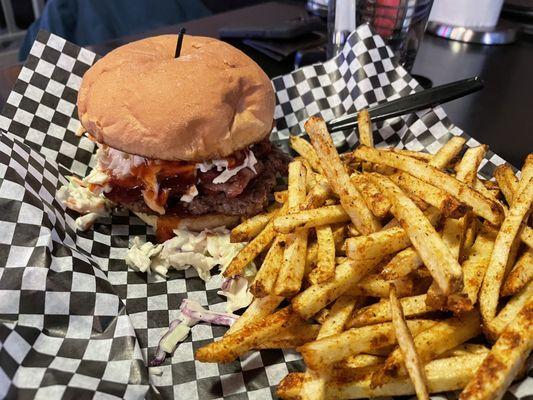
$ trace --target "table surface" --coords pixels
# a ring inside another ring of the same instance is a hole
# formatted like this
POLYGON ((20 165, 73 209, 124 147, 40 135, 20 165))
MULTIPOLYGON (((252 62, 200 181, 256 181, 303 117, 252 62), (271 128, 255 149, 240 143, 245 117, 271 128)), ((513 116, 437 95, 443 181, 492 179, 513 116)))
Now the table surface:
MULTIPOLYGON (((526 155, 533 150, 533 120, 529 114, 533 109, 533 77, 529 70, 533 62, 533 43, 524 41, 505 46, 486 46, 450 41, 427 34, 422 43, 412 72, 430 78, 436 85, 477 75, 481 76, 485 82, 485 90, 447 104, 443 106, 452 121, 477 140, 490 146, 492 150, 514 165, 520 167, 526 155)), ((273 23, 306 13, 301 6, 282 3, 271 2, 224 13, 184 23, 187 33, 206 36, 217 37, 219 28, 237 21, 245 20, 251 23, 273 23)), ((277 62, 252 49, 234 42, 239 47, 259 63, 271 77, 288 72, 293 68, 292 60, 288 59, 282 62, 277 62)), ((124 38, 89 48, 102 55, 130 41, 156 34, 177 32, 178 27, 164 27, 156 31, 124 38)), ((4 104, 20 70, 20 65, 0 69, 0 104, 4 104)))

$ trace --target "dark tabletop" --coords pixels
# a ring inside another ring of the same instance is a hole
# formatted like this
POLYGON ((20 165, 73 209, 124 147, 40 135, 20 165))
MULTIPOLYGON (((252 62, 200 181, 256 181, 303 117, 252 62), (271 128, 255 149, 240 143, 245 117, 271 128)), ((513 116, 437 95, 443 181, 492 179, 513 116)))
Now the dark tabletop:
MULTIPOLYGON (((485 82, 485 90, 455 101, 444 106, 451 120, 471 136, 483 143, 490 145, 491 149, 516 166, 521 166, 523 160, 528 153, 533 151, 533 74, 531 68, 533 64, 533 43, 524 41, 505 46, 486 46, 460 43, 426 35, 419 51, 413 72, 429 78, 436 85, 477 75, 481 76, 485 82)), ((272 2, 211 16, 183 24, 191 34, 217 37, 219 28, 237 21, 246 21, 250 24, 281 21, 305 13, 302 6, 272 2)), ((245 46, 232 42, 257 61, 271 77, 288 72, 293 68, 293 61, 276 62, 245 46)), ((91 47, 93 51, 102 54, 130 41, 155 34, 177 32, 178 27, 166 27, 154 32, 128 37, 91 47)), ((4 103, 16 79, 20 66, 0 69, 0 104, 4 103)))

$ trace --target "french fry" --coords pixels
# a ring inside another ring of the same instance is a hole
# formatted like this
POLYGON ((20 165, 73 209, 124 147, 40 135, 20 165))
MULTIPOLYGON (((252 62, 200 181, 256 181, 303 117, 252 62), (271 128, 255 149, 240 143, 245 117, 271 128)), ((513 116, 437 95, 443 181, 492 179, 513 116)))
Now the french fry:
POLYGON ((423 263, 415 249, 411 247, 409 247, 399 252, 385 265, 380 273, 380 277, 384 279, 391 280, 398 279, 405 276, 419 268, 423 263))
MULTIPOLYGON (((347 357, 366 352, 370 349, 377 349, 395 344, 396 340, 393 326, 391 322, 368 326, 350 329, 341 333, 326 337, 322 339, 307 343, 298 349, 302 355, 307 365, 314 370, 323 370, 347 357)), ((435 322, 428 320, 409 320, 407 322, 409 329, 413 334, 417 334, 433 326, 435 322)))
POLYGON ((465 399, 500 398, 514 377, 525 371, 525 358, 533 347, 531 322, 533 311, 533 230, 528 216, 533 210, 533 154, 526 159, 519 182, 510 166, 497 167, 497 182, 477 178, 477 171, 487 149, 484 145, 467 149, 460 161, 455 162, 465 140, 453 137, 435 156, 406 150, 373 148, 368 123, 360 121, 361 146, 353 152, 339 156, 322 119, 312 118, 306 125, 312 144, 300 138, 290 138, 300 155, 290 165, 289 190, 274 194, 280 205, 243 222, 231 232, 231 241, 250 241, 232 261, 226 271, 227 276, 236 276, 261 253, 267 253, 250 289, 256 298, 221 340, 198 349, 196 359, 208 362, 228 362, 253 349, 298 349, 307 365, 306 374, 289 374, 279 386, 280 397, 301 400, 319 400, 415 394, 426 399, 435 391, 463 389, 475 374, 477 379, 463 393, 465 399), (481 333, 496 344, 492 350, 472 339, 481 333), (304 231, 305 246, 295 246, 294 241, 304 231), (284 298, 289 298, 290 306, 276 311, 284 298), (509 301, 500 302, 500 296, 512 296, 509 301), (500 188, 509 208, 500 200, 500 188), (454 318, 440 311, 454 311, 454 318), (313 231, 308 244, 307 233, 312 227, 313 231), (475 371, 482 362, 488 366, 475 371))
POLYGON ((470 250, 474 243, 475 239, 476 239, 480 224, 478 218, 471 218, 470 222, 468 225, 466 230, 462 247, 460 251, 459 259, 461 263, 465 260, 470 250))
MULTIPOLYGON (((465 236, 471 220, 471 216, 468 212, 465 216, 457 219, 453 219, 449 218, 445 219, 442 234, 443 241, 447 246, 455 260, 459 260, 462 251, 463 252, 465 236)), ((447 309, 452 311, 456 314, 471 310, 473 305, 465 294, 453 294, 446 296, 434 281, 427 293, 427 305, 436 309, 445 310, 447 309)), ((458 162, 455 168, 457 172, 456 179, 469 185, 473 185, 477 178, 477 172, 479 165, 487 150, 487 146, 478 146, 473 148, 468 149, 459 163, 458 162)))
POLYGON ((530 282, 524 289, 512 297, 505 306, 491 322, 485 330, 491 339, 495 340, 514 319, 529 299, 533 297, 533 282, 530 282))
MULTIPOLYGON (((518 187, 518 180, 514 174, 510 166, 506 164, 504 164, 496 168, 495 172, 495 176, 498 183, 503 192, 508 204, 511 205, 515 194, 518 187)), ((525 224, 523 224, 522 229, 520 235, 521 240, 531 249, 533 249, 533 229, 525 224)))
MULTIPOLYGON (((380 231, 370 234, 347 239, 345 245, 346 251, 348 256, 355 259, 363 258, 366 259, 381 257, 392 254, 404 249, 410 245, 410 240, 406 232, 402 227, 398 225, 396 220, 393 220, 380 231)), ((433 209, 429 209, 425 214, 431 223, 435 224, 439 216, 438 210, 433 209)))
POLYGON ((346 323, 355 308, 361 304, 360 298, 356 298, 348 295, 343 295, 337 299, 331 308, 327 318, 324 322, 317 338, 318 340, 335 334, 341 333, 344 329, 346 323))
POLYGON ((310 164, 313 170, 322 175, 324 174, 323 170, 320 164, 320 160, 315 150, 311 144, 303 138, 296 136, 289 136, 290 144, 293 149, 310 164))
POLYGON ((390 179, 406 192, 412 199, 414 202, 414 198, 419 198, 431 205, 440 210, 445 217, 458 219, 463 216, 469 211, 469 207, 442 189, 431 185, 415 177, 403 172, 399 172, 390 176, 390 179))
POLYGON ((389 299, 392 318, 392 322, 401 353, 407 370, 416 392, 418 399, 429 399, 427 380, 423 365, 418 355, 411 333, 408 328, 407 323, 403 314, 402 307, 398 299, 395 286, 391 283, 390 288, 390 295, 389 299))
POLYGON ((314 209, 300 211, 293 214, 289 214, 278 217, 273 220, 273 225, 276 232, 285 233, 289 233, 299 228, 303 228, 307 229, 311 228, 315 228, 320 226, 349 221, 350 219, 348 215, 340 205, 335 205, 331 206, 326 206, 314 209))
POLYGON ((362 160, 386 165, 398 169, 414 176, 419 179, 432 185, 443 189, 456 198, 472 208, 473 212, 483 218, 495 225, 500 225, 504 218, 503 210, 500 204, 483 196, 478 192, 451 176, 423 162, 413 158, 390 152, 362 146, 353 152, 355 156, 362 160))
POLYGON ((336 364, 335 364, 334 368, 352 369, 352 370, 370 367, 375 366, 381 364, 385 361, 384 357, 368 354, 358 354, 353 356, 350 356, 336 364))
POLYGON ((523 177, 520 182, 517 194, 496 238, 489 264, 487 268, 479 296, 480 308, 484 323, 489 324, 496 314, 499 294, 506 270, 507 265, 515 239, 519 232, 520 227, 523 221, 528 217, 533 199, 533 185, 532 178, 526 182, 523 177))
MULTIPOLYGON (((469 339, 481 333, 479 313, 475 310, 459 316, 438 322, 428 329, 414 335, 414 344, 421 362, 425 364, 439 355, 453 348, 469 339)), ((382 368, 373 374, 372 379, 372 383, 373 387, 380 386, 390 378, 394 378, 406 376, 407 372, 404 365, 404 360, 400 349, 396 349, 390 354, 382 368)))
POLYGON ((368 109, 363 109, 358 112, 357 118, 358 120, 358 126, 359 142, 363 145, 371 147, 374 147, 374 143, 370 118, 369 114, 368 109))
POLYGON ((488 145, 479 145, 479 146, 468 148, 462 158, 460 162, 455 166, 456 174, 456 179, 457 179, 468 184, 473 184, 477 179, 477 172, 482 161, 486 154, 488 150, 488 145))
POLYGON ((463 343, 444 353, 438 356, 438 358, 458 357, 463 356, 467 356, 473 354, 479 354, 486 355, 490 352, 489 348, 482 344, 470 343, 463 343))
MULTIPOLYGON (((290 297, 299 292, 304 275, 307 247, 308 229, 299 229, 285 236, 285 247, 283 257, 283 263, 279 271, 274 290, 274 294, 285 297, 290 297)), ((305 201, 306 191, 306 170, 302 163, 297 161, 294 161, 289 164, 288 187, 289 196, 288 201, 289 213, 293 213, 298 211, 301 204, 305 201)))
POLYGON ((533 249, 533 230, 530 226, 524 225, 522 231, 520 235, 521 240, 531 249, 533 249))
POLYGON ((343 250, 342 249, 345 239, 346 225, 342 224, 340 224, 336 226, 334 224, 332 227, 332 231, 335 245, 336 253, 340 254, 344 254, 343 250))
POLYGON ((494 176, 508 204, 512 205, 514 193, 516 192, 519 182, 512 169, 509 164, 502 164, 496 168, 494 172, 494 176))
MULTIPOLYGON (((356 300, 349 296, 341 296, 333 305, 328 316, 322 325, 317 337, 317 340, 342 332, 346 321, 348 319, 356 304, 356 300)), ((324 390, 326 381, 328 375, 322 371, 316 371, 309 368, 306 372, 306 376, 305 383, 301 391, 302 400, 321 399, 325 396, 324 390)))
POLYGON ((268 338, 264 341, 256 345, 253 349, 294 349, 308 342, 315 340, 321 328, 319 324, 309 324, 302 322, 279 329, 274 336, 268 338))
MULTIPOLYGON (((477 178, 477 171, 482 160, 487 150, 487 145, 482 145, 476 147, 470 148, 466 151, 463 157, 456 167, 456 179, 469 185, 473 185, 477 178)), ((469 214, 458 219, 446 219, 444 225, 442 235, 444 241, 448 246, 453 256, 458 260, 464 243, 466 231, 470 222, 469 214)))
POLYGON ((477 304, 479 291, 488 265, 494 244, 495 237, 493 233, 488 230, 482 229, 469 252, 467 259, 462 264, 464 285, 462 293, 466 295, 472 305, 477 304))
MULTIPOLYGON (((337 378, 326 383, 325 390, 326 395, 325 400, 360 399, 400 396, 406 396, 415 394, 415 390, 411 381, 407 378, 394 379, 377 388, 372 389, 370 383, 370 373, 360 374, 355 370, 339 371, 337 378)), ((467 356, 443 358, 431 361, 424 367, 427 378, 429 393, 438 393, 457 390, 465 387, 485 358, 485 354, 472 354, 467 356)), ((278 386, 277 395, 285 400, 297 400, 304 380, 304 373, 293 373, 286 376, 278 386)))
POLYGON ((292 312, 289 306, 278 311, 259 320, 246 325, 230 334, 226 334, 221 340, 214 342, 202 347, 196 351, 195 357, 198 361, 205 362, 210 362, 225 363, 233 361, 239 356, 256 347, 269 338, 274 336, 278 330, 296 321, 300 321, 299 317, 292 312))
POLYGON ((355 237, 360 236, 360 234, 357 230, 354 225, 350 223, 349 225, 348 223, 346 230, 347 228, 347 235, 350 237, 355 237))
POLYGON ((305 373, 301 372, 292 372, 287 375, 281 380, 276 393, 279 398, 286 400, 301 400, 301 394, 304 383, 306 378, 305 373))
MULTIPOLYGON (((224 277, 233 277, 241 274, 245 267, 251 262, 271 243, 277 233, 274 229, 273 220, 271 220, 260 233, 243 248, 239 252, 232 260, 224 272, 224 277)), ((286 213, 288 209, 288 204, 283 206, 279 211, 280 215, 286 213)))
POLYGON ((464 138, 458 136, 454 136, 440 148, 437 152, 431 159, 428 164, 440 170, 446 168, 450 163, 460 152, 466 141, 464 138))
POLYGON ((331 198, 332 192, 326 179, 320 176, 317 176, 315 186, 308 192, 304 203, 299 206, 300 210, 307 210, 316 208, 322 206, 327 200, 331 198))
POLYGON ((410 245, 410 240, 405 230, 401 227, 394 227, 389 229, 383 230, 367 235, 347 239, 345 244, 347 256, 353 259, 375 259, 386 255, 393 254, 404 249, 410 245))
MULTIPOLYGON (((392 316, 390 310, 390 302, 387 300, 382 300, 377 303, 362 308, 354 314, 353 318, 347 323, 347 327, 357 327, 388 322, 392 320, 392 316)), ((426 294, 424 294, 415 296, 405 297, 400 300, 405 317, 418 317, 433 311, 434 309, 426 305, 426 294)))
POLYGON ((485 197, 494 201, 499 202, 498 198, 499 196, 499 190, 491 190, 486 187, 481 180, 477 179, 474 183, 473 188, 485 197))
MULTIPOLYGON (((446 295, 442 292, 434 280, 427 291, 426 296, 426 305, 430 308, 436 310, 444 311, 444 310, 448 309, 448 301, 453 294, 446 295)), ((457 313, 454 309, 454 313, 457 313)))
POLYGON ((493 191, 498 191, 498 194, 500 191, 498 184, 495 181, 482 178, 478 178, 478 179, 488 190, 493 191))
POLYGON ((313 319, 319 323, 322 324, 324 323, 328 316, 330 311, 330 309, 326 308, 321 309, 318 313, 314 315, 313 319))
POLYGON ((400 223, 407 233, 411 242, 436 282, 442 292, 447 295, 461 289, 462 285, 462 271, 460 265, 447 248, 440 237, 426 217, 406 195, 391 181, 387 178, 376 174, 371 174, 372 178, 380 185, 391 202, 393 214, 400 223))
POLYGON ((426 162, 428 162, 435 156, 429 153, 426 153, 404 149, 391 148, 390 151, 417 159, 426 162))
POLYGON ((274 293, 285 297, 291 297, 299 292, 301 286, 305 271, 307 244, 307 230, 302 230, 288 235, 283 258, 283 264, 279 272, 274 289, 274 293))
POLYGON ((316 228, 317 244, 318 242, 317 261, 316 268, 311 271, 308 277, 311 284, 316 284, 324 282, 332 278, 335 273, 335 245, 331 226, 322 226, 316 228))
POLYGON ((280 234, 275 238, 269 250, 250 287, 250 292, 257 298, 265 297, 274 292, 274 287, 281 267, 283 262, 283 257, 285 245, 285 235, 280 234))
POLYGON ((343 207, 358 230, 362 233, 368 234, 380 229, 380 223, 367 207, 361 195, 352 184, 335 148, 324 121, 318 117, 311 117, 305 124, 305 128, 318 155, 325 162, 321 162, 326 177, 334 192, 338 194, 343 207))
POLYGON ((413 296, 414 287, 413 280, 410 276, 404 276, 396 280, 386 280, 381 278, 375 274, 371 274, 367 276, 357 284, 356 289, 360 294, 372 297, 385 298, 389 297, 389 286, 392 281, 395 284, 398 296, 400 297, 413 296))
POLYGON ((232 229, 230 233, 230 239, 232 243, 246 242, 251 240, 259 234, 266 226, 271 219, 277 214, 277 209, 267 213, 257 215, 253 217, 247 219, 237 226, 232 229))
POLYGON ((491 351, 477 370, 475 375, 462 392, 459 397, 460 400, 470 400, 501 399, 523 364, 527 358, 533 347, 533 297, 530 297, 517 316, 506 328, 493 346, 491 351))
POLYGON ((527 284, 533 280, 533 249, 528 248, 518 260, 508 275, 502 287, 501 294, 503 296, 511 296, 517 293, 524 288, 527 284))
POLYGON ((448 218, 445 220, 442 235, 442 239, 449 249, 451 254, 455 259, 459 260, 460 253, 463 246, 466 232, 470 219, 467 215, 458 219, 454 219, 448 218))
POLYGON ((361 194, 369 208, 376 217, 380 219, 386 217, 389 213, 391 205, 387 198, 382 194, 377 186, 364 174, 354 173, 349 177, 356 188, 361 194))
POLYGON ((316 266, 318 258, 318 244, 315 240, 312 243, 308 245, 306 257, 305 271, 304 275, 307 276, 316 266))
POLYGON ((342 295, 353 285, 359 281, 373 269, 380 260, 368 260, 354 261, 350 260, 337 266, 335 270, 335 275, 332 279, 316 285, 312 285, 298 294, 291 302, 293 310, 297 313, 304 319, 308 319, 342 295))
POLYGON ((299 210, 299 206, 305 201, 306 193, 306 181, 307 173, 306 169, 303 164, 299 161, 294 161, 289 164, 288 181, 288 212, 293 213, 299 210))
POLYGON ((245 311, 229 329, 226 333, 227 334, 233 333, 244 327, 245 325, 252 324, 271 314, 279 305, 282 302, 283 298, 278 296, 268 296, 261 298, 255 298, 250 305, 245 311))
POLYGON ((347 261, 348 261, 348 257, 345 257, 341 256, 339 257, 335 257, 335 263, 338 265, 343 263, 347 261))
MULTIPOLYGON (((374 142, 372 132, 372 127, 369 114, 368 109, 364 109, 359 111, 357 117, 358 121, 358 125, 357 127, 359 136, 359 140, 360 144, 371 147, 374 147, 374 142)), ((362 166, 363 171, 371 171, 373 166, 369 163, 363 163, 362 166)))

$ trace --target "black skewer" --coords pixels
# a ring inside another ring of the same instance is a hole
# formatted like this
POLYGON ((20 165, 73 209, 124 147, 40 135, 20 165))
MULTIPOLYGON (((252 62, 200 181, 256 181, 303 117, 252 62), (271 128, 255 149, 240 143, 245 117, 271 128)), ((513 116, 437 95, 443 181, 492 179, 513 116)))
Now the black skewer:
POLYGON ((184 33, 185 35, 186 29, 184 28, 180 28, 178 35, 176 47, 175 52, 175 57, 173 58, 178 58, 180 55, 181 50, 183 41, 184 33))
MULTIPOLYGON (((484 87, 481 77, 477 76, 476 77, 454 82, 428 89, 391 101, 380 104, 369 108, 370 119, 374 122, 396 117, 420 110, 456 99, 480 90, 484 87)), ((357 126, 357 117, 358 113, 343 116, 327 122, 328 132, 334 132, 352 129, 357 126)))

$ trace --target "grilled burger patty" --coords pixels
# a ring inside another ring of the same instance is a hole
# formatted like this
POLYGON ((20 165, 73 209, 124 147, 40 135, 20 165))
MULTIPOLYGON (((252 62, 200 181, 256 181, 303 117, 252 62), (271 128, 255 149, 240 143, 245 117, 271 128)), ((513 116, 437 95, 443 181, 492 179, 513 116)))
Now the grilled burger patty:
MULTIPOLYGON (((210 213, 218 213, 239 216, 250 216, 261 212, 266 208, 269 196, 276 184, 276 175, 286 175, 289 157, 266 140, 253 146, 252 149, 257 159, 255 166, 256 173, 246 167, 226 182, 218 184, 211 183, 219 173, 214 170, 199 174, 196 185, 199 193, 189 203, 180 200, 183 190, 171 191, 165 206, 165 214, 182 216, 189 215, 200 215, 210 213)), ((134 211, 150 214, 155 213, 145 204, 139 187, 134 187, 126 190, 116 188, 105 194, 111 201, 124 206, 134 211)), ((169 180, 166 184, 176 187, 180 185, 175 180, 169 180)), ((160 188, 165 189, 165 181, 160 188)))

